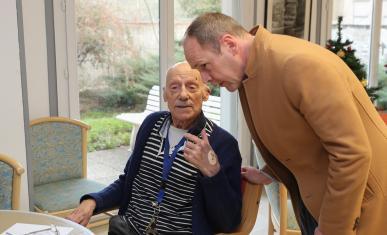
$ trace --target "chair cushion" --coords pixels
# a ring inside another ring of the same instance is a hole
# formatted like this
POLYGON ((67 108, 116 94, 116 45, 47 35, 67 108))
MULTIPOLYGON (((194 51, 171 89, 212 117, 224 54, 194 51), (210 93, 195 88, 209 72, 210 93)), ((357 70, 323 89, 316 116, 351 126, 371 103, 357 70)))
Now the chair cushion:
POLYGON ((43 211, 52 212, 59 211, 76 208, 78 206, 80 198, 85 194, 99 191, 106 187, 106 186, 100 183, 82 178, 83 179, 73 179, 61 181, 56 182, 37 186, 34 187, 34 202, 36 207, 43 211))
POLYGON ((0 209, 12 209, 12 196, 13 176, 13 168, 9 165, 3 162, 0 162, 0 209))

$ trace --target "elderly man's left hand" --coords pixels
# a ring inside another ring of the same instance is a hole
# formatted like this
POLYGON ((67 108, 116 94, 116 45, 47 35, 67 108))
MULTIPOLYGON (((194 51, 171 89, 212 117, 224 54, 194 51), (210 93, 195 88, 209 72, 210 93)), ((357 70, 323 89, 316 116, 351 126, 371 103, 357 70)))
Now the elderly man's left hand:
POLYGON ((198 168, 204 176, 211 177, 218 173, 220 169, 220 165, 217 157, 211 147, 206 133, 204 129, 201 131, 202 139, 188 133, 184 135, 187 140, 184 151, 184 156, 186 160, 198 168))

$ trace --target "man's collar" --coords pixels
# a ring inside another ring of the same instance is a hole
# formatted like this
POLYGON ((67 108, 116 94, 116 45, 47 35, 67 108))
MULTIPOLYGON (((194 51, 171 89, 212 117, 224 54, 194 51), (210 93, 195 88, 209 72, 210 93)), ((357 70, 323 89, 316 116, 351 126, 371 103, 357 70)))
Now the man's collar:
MULTIPOLYGON (((259 74, 255 74, 261 69, 262 61, 257 61, 258 56, 258 52, 260 57, 261 58, 265 57, 261 54, 264 53, 264 46, 270 39, 271 33, 268 31, 263 27, 259 25, 250 30, 250 34, 255 35, 254 38, 253 43, 251 46, 245 70, 245 74, 247 75, 248 79, 254 78, 259 74)), ((245 81, 247 81, 246 78, 245 81)))
MULTIPOLYGON (((190 129, 189 128, 188 133, 198 136, 200 134, 202 129, 204 128, 206 124, 206 120, 204 115, 203 112, 201 112, 190 129)), ((171 113, 169 112, 168 114, 163 121, 163 122, 159 128, 158 133, 164 138, 166 138, 169 128, 169 127, 172 123, 171 113)))

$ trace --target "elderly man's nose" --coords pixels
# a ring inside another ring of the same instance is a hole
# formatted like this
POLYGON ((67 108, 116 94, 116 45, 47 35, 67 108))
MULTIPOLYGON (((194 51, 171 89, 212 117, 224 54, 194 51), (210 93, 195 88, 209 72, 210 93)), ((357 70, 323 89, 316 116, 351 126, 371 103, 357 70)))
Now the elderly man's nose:
POLYGON ((188 98, 188 93, 186 88, 184 87, 183 87, 180 92, 180 99, 184 99, 188 98))

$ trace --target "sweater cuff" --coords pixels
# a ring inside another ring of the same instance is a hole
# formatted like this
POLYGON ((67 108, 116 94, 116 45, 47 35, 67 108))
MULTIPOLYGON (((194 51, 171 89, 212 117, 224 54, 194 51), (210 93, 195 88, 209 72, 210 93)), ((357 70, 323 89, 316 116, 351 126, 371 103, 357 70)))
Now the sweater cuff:
POLYGON ((201 178, 201 182, 204 187, 211 186, 209 187, 214 187, 214 185, 217 185, 222 183, 226 181, 227 179, 227 178, 222 168, 221 167, 217 174, 211 177, 208 177, 204 176, 201 178))
POLYGON ((84 195, 80 198, 80 203, 85 200, 89 199, 93 199, 96 203, 96 206, 93 212, 93 214, 98 214, 101 209, 99 208, 103 208, 103 203, 102 198, 93 193, 92 194, 88 194, 84 195))

